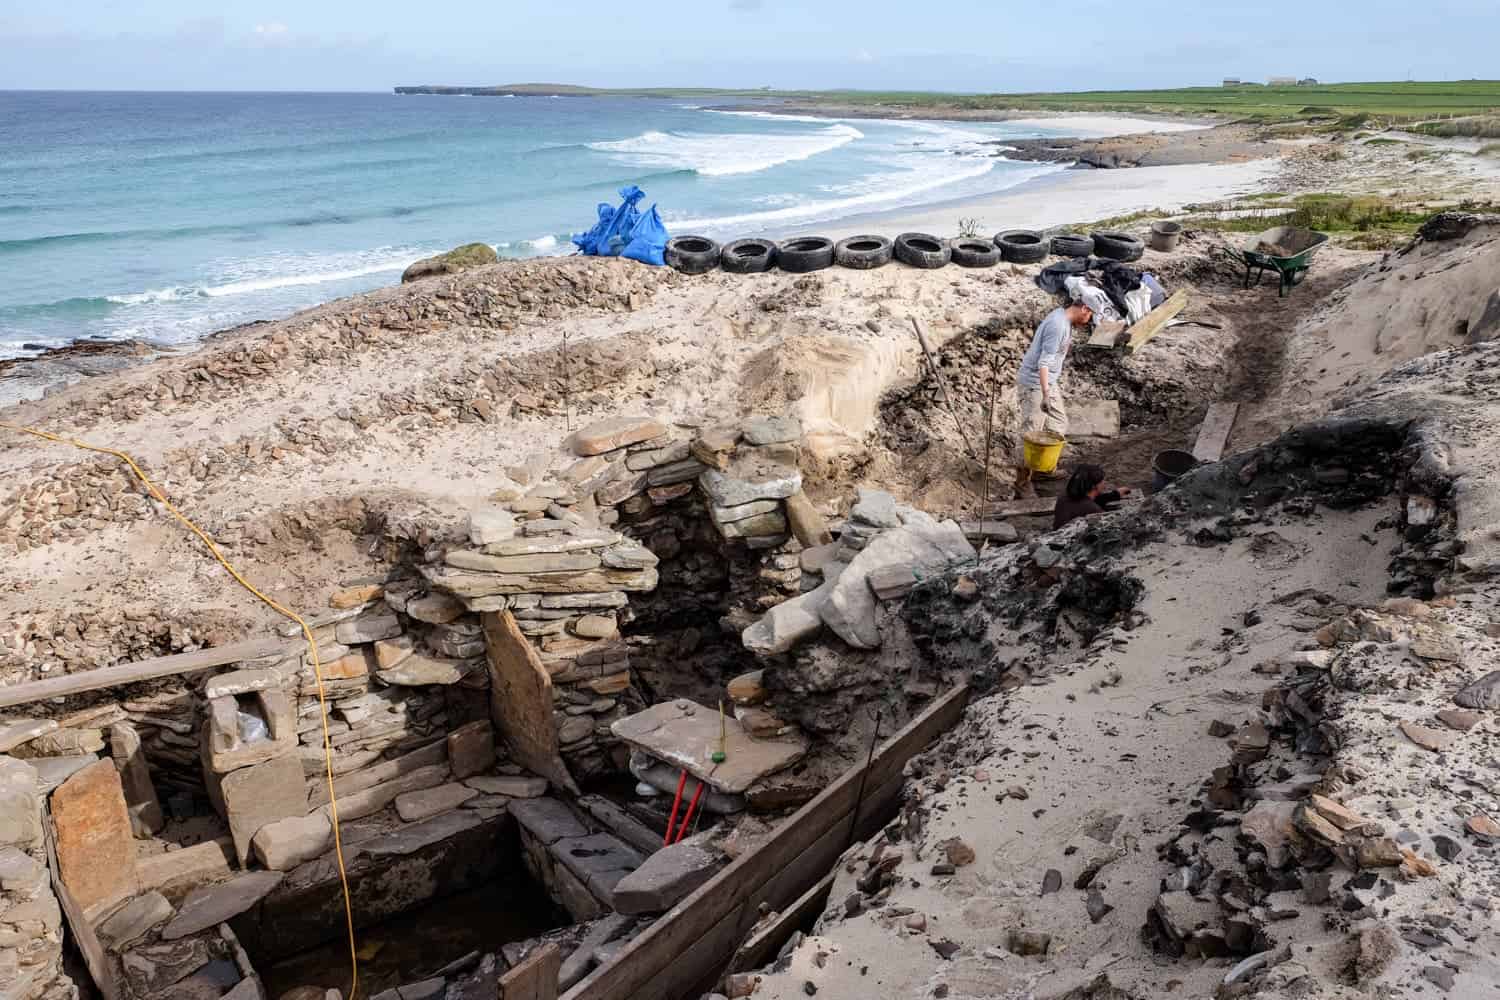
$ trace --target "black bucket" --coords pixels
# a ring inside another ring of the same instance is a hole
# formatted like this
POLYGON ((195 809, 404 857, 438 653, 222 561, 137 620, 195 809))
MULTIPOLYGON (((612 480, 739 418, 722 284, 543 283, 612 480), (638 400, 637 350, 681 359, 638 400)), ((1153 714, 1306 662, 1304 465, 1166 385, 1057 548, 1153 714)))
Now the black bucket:
POLYGON ((1190 452, 1178 450, 1167 450, 1157 454, 1153 462, 1153 475, 1152 488, 1154 493, 1164 489, 1177 479, 1193 469, 1199 462, 1190 452))

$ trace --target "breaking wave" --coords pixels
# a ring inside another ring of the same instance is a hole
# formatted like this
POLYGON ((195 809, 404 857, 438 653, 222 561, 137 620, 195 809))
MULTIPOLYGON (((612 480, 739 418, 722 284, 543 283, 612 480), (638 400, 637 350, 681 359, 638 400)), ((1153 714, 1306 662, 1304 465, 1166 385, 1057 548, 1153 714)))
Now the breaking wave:
POLYGON ((624 140, 588 143, 588 148, 609 154, 622 161, 633 165, 658 169, 689 169, 703 176, 726 176, 759 172, 787 163, 804 160, 832 151, 864 137, 858 129, 845 124, 835 124, 823 128, 797 133, 709 133, 652 131, 624 140))

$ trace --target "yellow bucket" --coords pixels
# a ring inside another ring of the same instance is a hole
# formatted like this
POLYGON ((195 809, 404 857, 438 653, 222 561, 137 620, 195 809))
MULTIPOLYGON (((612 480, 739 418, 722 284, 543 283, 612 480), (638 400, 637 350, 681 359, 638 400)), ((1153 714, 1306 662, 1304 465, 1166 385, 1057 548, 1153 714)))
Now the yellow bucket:
POLYGON ((1052 434, 1042 433, 1029 433, 1023 436, 1023 447, 1025 466, 1035 472, 1050 473, 1055 470, 1064 447, 1065 439, 1052 434))

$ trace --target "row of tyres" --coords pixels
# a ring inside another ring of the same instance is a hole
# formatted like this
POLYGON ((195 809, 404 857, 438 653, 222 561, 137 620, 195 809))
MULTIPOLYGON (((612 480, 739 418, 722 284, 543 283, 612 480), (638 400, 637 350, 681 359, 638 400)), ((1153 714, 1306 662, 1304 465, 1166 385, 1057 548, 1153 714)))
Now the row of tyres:
POLYGON ((708 237, 693 235, 676 236, 666 241, 664 263, 686 274, 703 274, 718 268, 731 273, 759 273, 777 268, 789 273, 808 273, 834 266, 864 270, 882 267, 894 260, 915 268, 934 269, 951 263, 967 268, 988 268, 1002 261, 1019 264, 1038 263, 1048 256, 1083 257, 1094 255, 1108 260, 1129 261, 1140 259, 1145 247, 1140 239, 1117 232, 1067 233, 1051 236, 1028 230, 1012 230, 999 233, 992 240, 964 237, 948 240, 924 233, 904 233, 892 240, 878 235, 859 235, 838 241, 816 236, 793 238, 779 243, 764 239, 740 239, 721 245, 708 237))

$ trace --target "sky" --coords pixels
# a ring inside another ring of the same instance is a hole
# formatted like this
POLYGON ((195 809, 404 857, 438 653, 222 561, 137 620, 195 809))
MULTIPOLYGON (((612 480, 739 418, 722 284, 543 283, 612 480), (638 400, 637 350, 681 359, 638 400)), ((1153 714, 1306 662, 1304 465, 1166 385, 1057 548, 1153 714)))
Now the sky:
POLYGON ((1500 73, 1493 42, 1500 34, 1500 7, 1495 0, 1329 0, 1283 4, 1179 0, 1016 2, 1012 0, 589 0, 444 0, 432 6, 397 0, 79 0, 45 5, 0 0, 0 89, 229 90, 386 90, 400 84, 486 85, 542 81, 601 86, 687 86, 1022 91, 1213 85, 1226 75, 1258 80, 1273 75, 1313 76, 1325 81, 1491 78, 1500 73))

